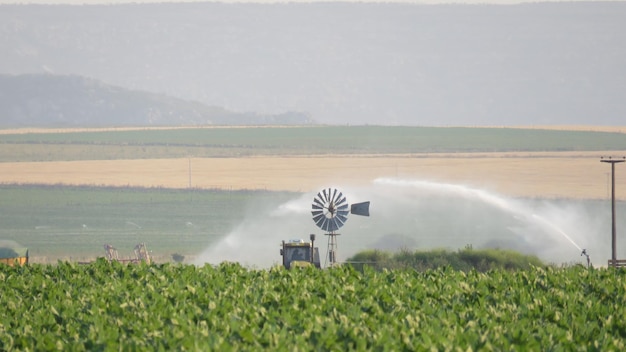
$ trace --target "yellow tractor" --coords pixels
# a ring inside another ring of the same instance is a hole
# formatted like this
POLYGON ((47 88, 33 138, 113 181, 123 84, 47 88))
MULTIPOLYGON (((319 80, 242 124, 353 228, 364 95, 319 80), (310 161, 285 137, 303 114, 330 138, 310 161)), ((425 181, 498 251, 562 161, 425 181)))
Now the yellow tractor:
POLYGON ((293 268, 314 266, 318 268, 321 268, 319 253, 318 248, 314 246, 315 234, 310 234, 310 242, 306 242, 302 239, 286 241, 282 241, 280 253, 283 258, 283 266, 288 269, 293 268))

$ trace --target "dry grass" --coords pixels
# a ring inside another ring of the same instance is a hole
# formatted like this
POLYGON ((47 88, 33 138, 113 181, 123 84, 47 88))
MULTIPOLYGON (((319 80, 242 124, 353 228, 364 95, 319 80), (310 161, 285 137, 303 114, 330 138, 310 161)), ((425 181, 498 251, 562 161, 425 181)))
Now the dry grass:
MULTIPOLYGON (((66 184, 184 188, 191 186, 199 188, 286 190, 295 191, 310 191, 330 185, 366 185, 380 177, 393 177, 411 179, 423 179, 443 182, 462 183, 514 196, 558 198, 581 198, 598 199, 607 198, 609 182, 610 166, 600 163, 601 152, 576 152, 554 153, 501 153, 497 154, 481 153, 472 154, 360 156, 218 158, 85 161, 0 163, 0 174, 4 183, 45 184, 66 184)), ((623 173, 618 165, 615 179, 618 185, 626 183, 626 168, 623 173)), ((612 155, 626 155, 626 150, 612 155)), ((620 195, 618 190, 617 198, 626 199, 620 195)))
POLYGON ((514 128, 531 129, 552 130, 575 131, 582 131, 603 132, 622 133, 626 133, 626 126, 605 126, 583 125, 522 125, 518 126, 491 126, 497 128, 514 128))
MULTIPOLYGON (((41 184, 58 184, 186 188, 190 186, 198 188, 287 190, 294 191, 309 191, 330 185, 366 185, 380 177, 394 177, 412 179, 423 179, 467 184, 514 196, 560 198, 580 198, 599 199, 608 197, 610 167, 599 162, 600 156, 612 155, 622 157, 626 151, 615 152, 475 153, 397 155, 377 155, 305 157, 198 158, 190 160, 186 158, 175 159, 121 160, 55 162, 16 162, 0 163, 0 182, 6 183, 41 184)), ((112 131, 154 129, 172 129, 172 127, 141 127, 135 128, 77 129, 36 129, 0 130, 0 134, 9 133, 50 133, 96 131, 112 131)), ((518 126, 514 128, 527 128, 626 133, 626 126, 518 126)), ((626 170, 616 172, 617 185, 626 183, 626 170)), ((618 199, 626 199, 626 195, 620 195, 618 186, 618 199)), ((219 128, 219 126, 203 126, 197 128, 219 128)))

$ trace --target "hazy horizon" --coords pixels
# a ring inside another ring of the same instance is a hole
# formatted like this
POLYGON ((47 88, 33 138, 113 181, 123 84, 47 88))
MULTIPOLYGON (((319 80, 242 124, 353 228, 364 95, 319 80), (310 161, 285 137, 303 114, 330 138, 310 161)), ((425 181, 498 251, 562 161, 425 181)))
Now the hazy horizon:
MULTIPOLYGON (((35 74, 78 75, 130 90, 157 93, 238 112, 268 114, 299 113, 325 124, 445 125, 622 125, 626 110, 626 7, 624 1, 599 2, 545 1, 514 1, 520 6, 479 5, 411 6, 430 1, 362 2, 281 2, 273 6, 230 0, 228 5, 214 1, 133 5, 120 5, 136 1, 79 0, 71 3, 109 3, 121 6, 31 6, 9 5, 0 12, 0 74, 35 74)), ((485 3, 489 1, 465 0, 456 3, 485 3)))

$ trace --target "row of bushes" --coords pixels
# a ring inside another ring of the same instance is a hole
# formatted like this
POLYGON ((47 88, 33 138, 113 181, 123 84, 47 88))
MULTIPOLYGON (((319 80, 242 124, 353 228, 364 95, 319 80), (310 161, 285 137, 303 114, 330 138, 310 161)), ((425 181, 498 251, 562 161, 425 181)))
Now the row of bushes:
POLYGON ((368 250, 358 253, 346 261, 359 269, 367 265, 379 270, 384 269, 413 269, 421 271, 446 267, 450 267, 456 270, 468 271, 473 269, 483 272, 495 269, 504 269, 508 270, 527 269, 533 266, 542 266, 546 265, 537 257, 532 255, 525 255, 511 250, 495 249, 484 249, 476 250, 470 246, 457 251, 452 251, 441 249, 426 251, 417 251, 403 250, 394 253, 378 250, 368 250))

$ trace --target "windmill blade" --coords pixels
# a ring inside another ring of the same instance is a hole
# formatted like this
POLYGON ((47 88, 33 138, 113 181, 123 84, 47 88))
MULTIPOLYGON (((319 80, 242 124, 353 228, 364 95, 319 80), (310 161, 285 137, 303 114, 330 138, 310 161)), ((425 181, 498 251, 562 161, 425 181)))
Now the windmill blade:
POLYGON ((342 197, 342 196, 341 192, 338 198, 339 199, 336 203, 338 206, 345 203, 347 204, 347 199, 346 197, 342 197))
POLYGON ((323 189, 322 191, 324 196, 323 199, 324 202, 328 202, 329 201, 326 191, 326 189, 323 189))
POLYGON ((337 220, 339 227, 343 226, 347 220, 347 215, 338 215, 335 219, 337 220))
POLYGON ((337 217, 336 216, 333 220, 333 227, 331 231, 332 232, 336 231, 337 230, 343 225, 343 222, 337 217))
POLYGON ((313 217, 314 221, 315 221, 316 218, 320 216, 324 216, 324 214, 322 210, 314 210, 312 211, 311 212, 311 213, 313 217))
POLYGON ((327 231, 331 231, 329 230, 330 226, 330 219, 326 218, 325 217, 324 222, 322 225, 322 228, 327 231))
POLYGON ((338 217, 347 218, 347 217, 349 213, 350 212, 346 210, 344 211, 338 211, 337 214, 338 217))
POLYGON ((327 226, 326 231, 330 232, 334 232, 337 228, 336 226, 335 219, 329 219, 328 228, 327 226))
MULTIPOLYGON (((333 194, 331 198, 331 202, 334 202, 336 204, 337 197, 336 199, 337 191, 337 189, 334 189, 333 192, 333 194)), ((329 190, 329 195, 330 193, 330 188, 329 190)))
POLYGON ((336 211, 337 215, 341 214, 342 215, 345 217, 346 216, 349 214, 349 207, 347 203, 344 203, 344 204, 337 206, 336 211))
POLYGON ((325 205, 324 204, 324 201, 322 196, 321 193, 318 193, 314 199, 314 202, 321 206, 325 205))
POLYGON ((319 227, 323 230, 327 231, 328 225, 328 218, 324 217, 322 217, 321 221, 320 219, 320 224, 317 226, 319 227))
POLYGON ((326 218, 324 215, 325 214, 319 214, 315 216, 314 215, 313 220, 318 227, 322 228, 323 223, 326 218))
POLYGON ((369 216, 369 210, 370 200, 366 202, 365 202, 353 204, 352 203, 350 211, 352 214, 364 216, 369 216))
POLYGON ((312 204, 312 209, 322 210, 324 209, 323 205, 316 202, 312 204))
POLYGON ((323 199, 321 192, 319 193, 315 196, 313 200, 314 200, 314 202, 320 205, 323 205, 324 202, 323 199))

